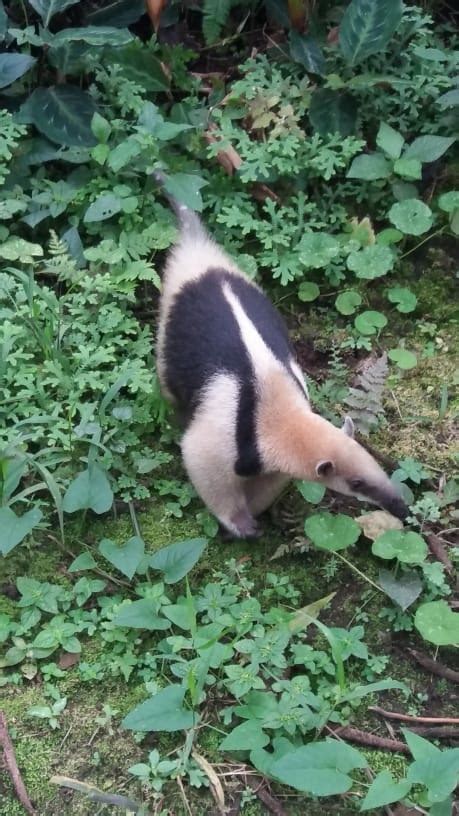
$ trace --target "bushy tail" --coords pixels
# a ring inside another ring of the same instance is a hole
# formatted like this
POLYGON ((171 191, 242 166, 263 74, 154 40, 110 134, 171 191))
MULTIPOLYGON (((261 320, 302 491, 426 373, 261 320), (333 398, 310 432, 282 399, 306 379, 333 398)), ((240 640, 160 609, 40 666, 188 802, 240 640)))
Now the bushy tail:
POLYGON ((189 238, 202 238, 206 237, 206 231, 197 213, 182 203, 168 192, 165 185, 167 181, 167 177, 161 170, 155 170, 152 175, 162 190, 177 218, 182 236, 189 238))

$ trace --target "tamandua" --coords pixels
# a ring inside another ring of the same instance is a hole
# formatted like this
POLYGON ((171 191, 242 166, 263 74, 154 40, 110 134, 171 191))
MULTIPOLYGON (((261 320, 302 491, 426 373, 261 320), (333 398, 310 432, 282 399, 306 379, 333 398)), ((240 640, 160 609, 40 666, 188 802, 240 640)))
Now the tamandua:
MULTIPOLYGON (((346 417, 341 430, 312 411, 302 373, 296 361, 283 320, 258 286, 247 278, 207 233, 196 213, 174 199, 164 191, 179 220, 180 238, 167 259, 162 289, 157 340, 157 370, 163 393, 178 409, 184 420, 185 428, 181 444, 184 463, 190 479, 202 500, 227 531, 237 537, 251 537, 258 533, 256 518, 274 501, 291 478, 318 481, 334 491, 377 504, 403 520, 407 514, 407 508, 391 481, 374 459, 355 439, 352 419, 346 417)), ((166 179, 160 171, 153 175, 162 186, 166 179)))

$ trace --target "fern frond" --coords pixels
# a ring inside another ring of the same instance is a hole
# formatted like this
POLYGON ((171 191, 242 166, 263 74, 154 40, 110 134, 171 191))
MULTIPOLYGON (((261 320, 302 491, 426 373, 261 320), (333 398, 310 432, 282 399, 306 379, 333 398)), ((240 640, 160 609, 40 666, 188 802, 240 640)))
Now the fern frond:
POLYGON ((356 387, 352 387, 344 401, 350 409, 350 414, 359 431, 368 436, 371 428, 377 425, 384 412, 382 401, 385 384, 388 372, 387 355, 383 355, 368 366, 358 377, 356 387))
POLYGON ((60 279, 73 282, 81 273, 74 259, 70 256, 66 242, 58 237, 57 233, 53 230, 50 230, 50 239, 48 243, 48 256, 44 262, 44 270, 48 274, 53 275, 60 279))
POLYGON ((202 29, 207 44, 212 44, 218 39, 224 26, 227 23, 232 3, 232 0, 204 0, 202 29))

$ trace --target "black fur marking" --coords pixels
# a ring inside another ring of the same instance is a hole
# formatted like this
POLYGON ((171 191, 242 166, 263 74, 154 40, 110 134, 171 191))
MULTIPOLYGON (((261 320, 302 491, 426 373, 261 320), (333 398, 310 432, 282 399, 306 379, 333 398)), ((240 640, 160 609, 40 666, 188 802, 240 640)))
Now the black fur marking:
POLYGON ((262 466, 256 438, 256 408, 257 404, 256 385, 251 361, 241 337, 238 324, 222 290, 223 283, 227 282, 268 347, 290 372, 289 363, 293 356, 285 326, 280 316, 263 293, 244 280, 223 269, 210 269, 202 277, 185 285, 176 297, 169 315, 166 327, 164 353, 167 385, 189 423, 200 400, 204 386, 215 374, 226 372, 236 376, 240 384, 240 392, 237 416, 236 440, 238 455, 235 470, 238 475, 249 476, 260 474, 262 466))

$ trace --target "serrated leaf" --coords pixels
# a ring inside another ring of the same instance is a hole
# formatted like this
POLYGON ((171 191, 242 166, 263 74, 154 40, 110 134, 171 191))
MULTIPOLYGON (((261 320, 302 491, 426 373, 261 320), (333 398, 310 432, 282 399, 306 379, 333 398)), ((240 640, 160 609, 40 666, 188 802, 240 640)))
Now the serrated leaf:
POLYGON ((241 750, 246 751, 265 747, 270 742, 270 738, 262 729, 259 721, 255 720, 249 720, 234 728, 222 741, 219 746, 219 750, 228 751, 241 750))
POLYGON ((170 629, 170 622, 166 618, 159 616, 156 612, 156 603, 152 600, 144 598, 139 600, 123 604, 111 621, 117 626, 148 630, 150 631, 170 629))
POLYGON ((150 567, 158 570, 164 573, 164 579, 166 583, 175 583, 183 578, 193 567, 200 557, 207 543, 207 539, 200 538, 181 541, 173 544, 156 552, 150 559, 150 567))
POLYGON ((418 630, 424 639, 438 646, 459 645, 459 614, 452 611, 445 600, 423 603, 416 611, 415 620, 415 625, 418 630))
POLYGON ((0 89, 10 85, 28 71, 35 63, 36 59, 26 54, 10 52, 0 54, 0 89))
POLYGON ((43 24, 47 28, 52 17, 57 13, 62 13, 67 8, 78 2, 78 0, 28 0, 37 13, 41 16, 43 24))
POLYGON ((372 335, 377 333, 377 331, 387 325, 387 318, 380 312, 368 310, 357 316, 354 321, 355 328, 363 335, 372 335))
POLYGON ((120 212, 122 203, 120 197, 111 193, 108 193, 97 196, 99 197, 89 206, 84 215, 83 219, 85 223, 91 223, 98 222, 109 219, 114 215, 120 212))
POLYGON ((304 526, 305 533, 317 547, 331 551, 341 550, 353 545, 357 541, 360 536, 361 532, 360 528, 353 519, 348 516, 341 514, 333 514, 326 512, 313 515, 306 519, 304 526))
POLYGON ((143 540, 136 536, 132 537, 121 546, 109 539, 103 539, 99 545, 99 552, 114 566, 130 580, 134 575, 144 556, 144 544, 143 540))
POLYGON ((20 119, 34 124, 37 129, 52 141, 65 146, 91 147, 95 145, 96 141, 91 131, 91 123, 96 107, 92 97, 86 92, 74 86, 66 85, 60 85, 47 88, 37 88, 20 109, 20 119))
POLYGON ((309 118, 314 129, 322 136, 329 134, 338 133, 344 137, 355 133, 357 112, 355 100, 350 94, 326 89, 315 90, 312 95, 309 110, 309 118))
POLYGON ((299 34, 296 30, 292 29, 289 36, 290 50, 290 55, 291 59, 300 64, 305 68, 307 72, 323 76, 325 71, 325 58, 316 40, 311 36, 299 34))
POLYGON ((0 507, 0 552, 4 557, 25 538, 40 521, 42 517, 42 513, 40 509, 34 508, 22 514, 22 516, 17 516, 10 507, 0 507))
POLYGON ((406 532, 398 530, 391 530, 384 533, 375 540, 372 546, 372 551, 374 555, 385 559, 389 559, 397 558, 400 562, 410 564, 420 564, 427 558, 427 546, 424 540, 419 534, 412 531, 406 532))
POLYGON ((405 370, 409 370, 417 366, 417 359, 416 354, 404 348, 396 348, 388 351, 388 356, 400 369, 405 370))
POLYGON ((362 297, 358 292, 351 290, 340 294, 335 300, 335 307, 339 313, 347 316, 355 313, 355 312, 362 302, 362 297))
POLYGON ((403 573, 397 576, 387 570, 382 569, 379 573, 379 584, 386 594, 404 611, 418 598, 422 591, 423 587, 422 582, 416 572, 409 572, 403 573))
POLYGON ((91 464, 74 479, 68 487, 63 499, 63 508, 65 512, 72 513, 80 510, 89 509, 98 514, 106 513, 111 507, 113 500, 113 493, 106 472, 96 464, 91 464))
POLYGON ((386 275, 393 267, 394 259, 392 252, 388 247, 377 244, 373 244, 357 251, 353 251, 348 255, 347 262, 348 269, 354 272, 358 278, 370 280, 386 275))
POLYGON ((391 774, 388 770, 383 770, 374 779, 360 807, 361 811, 371 810, 377 808, 381 808, 387 805, 398 801, 406 796, 411 788, 411 783, 405 779, 399 782, 394 780, 391 774))
POLYGON ((398 27, 402 18, 403 6, 401 0, 352 0, 345 10, 339 29, 339 46, 344 57, 350 65, 355 65, 371 55, 382 51, 385 47, 398 27))
POLYGON ((440 158, 456 140, 455 137, 446 137, 431 135, 427 135, 416 138, 404 151, 404 158, 415 159, 423 163, 433 162, 440 158))
POLYGON ((153 698, 142 703, 130 712, 123 720, 121 725, 124 729, 143 732, 160 731, 171 732, 190 728, 196 724, 197 718, 193 712, 182 708, 186 690, 180 685, 171 685, 159 691, 153 698))
POLYGON ((404 144, 404 139, 402 135, 388 124, 381 122, 376 139, 377 146, 387 155, 392 159, 395 160, 399 158, 404 144))
POLYGON ((376 152, 371 154, 364 154, 354 158, 346 175, 347 178, 354 178, 369 181, 387 178, 391 173, 391 165, 385 157, 380 153, 376 152))

